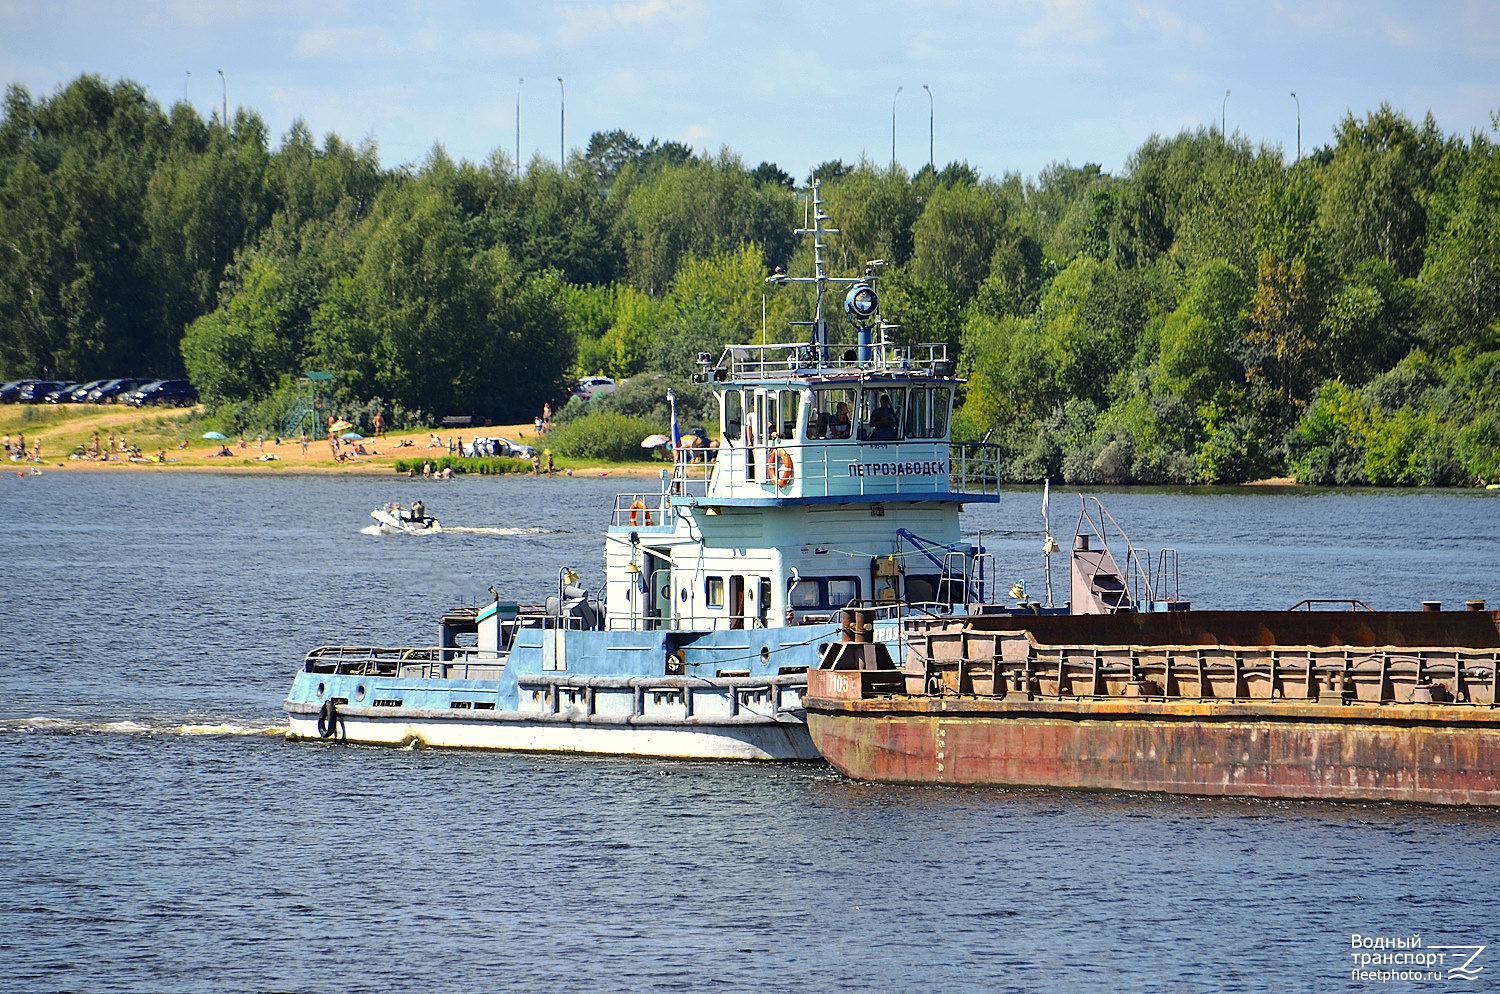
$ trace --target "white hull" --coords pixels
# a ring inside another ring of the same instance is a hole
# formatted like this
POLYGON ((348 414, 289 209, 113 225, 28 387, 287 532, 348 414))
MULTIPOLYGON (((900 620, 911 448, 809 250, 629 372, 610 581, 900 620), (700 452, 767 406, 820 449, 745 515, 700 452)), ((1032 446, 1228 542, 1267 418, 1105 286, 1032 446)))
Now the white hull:
MULTIPOLYGON (((602 724, 506 717, 484 720, 408 716, 371 718, 367 715, 339 709, 337 734, 329 739, 367 744, 403 746, 415 743, 430 747, 625 755, 680 759, 808 761, 821 760, 802 721, 693 725, 681 722, 653 724, 643 722, 602 724)), ((296 739, 318 739, 318 714, 291 714, 287 736, 296 739)))
POLYGON ((409 518, 401 517, 385 509, 377 509, 371 512, 371 516, 379 523, 379 529, 382 534, 420 534, 441 531, 441 527, 435 518, 423 518, 420 522, 409 518))

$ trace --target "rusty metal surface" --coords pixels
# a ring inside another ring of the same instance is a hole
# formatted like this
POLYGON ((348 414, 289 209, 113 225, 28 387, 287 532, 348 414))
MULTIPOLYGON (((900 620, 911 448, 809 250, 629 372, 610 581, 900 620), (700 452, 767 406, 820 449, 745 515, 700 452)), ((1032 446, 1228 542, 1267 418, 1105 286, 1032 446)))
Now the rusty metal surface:
POLYGON ((1113 645, 1238 646, 1459 647, 1471 649, 1500 649, 1500 612, 1475 611, 1409 612, 1203 611, 1076 616, 983 616, 912 622, 913 632, 950 630, 961 626, 973 631, 1028 631, 1039 644, 1084 646, 1113 645))
POLYGON ((1036 786, 1282 798, 1401 801, 1448 805, 1500 805, 1500 713, 1487 708, 1413 705, 1325 705, 1307 702, 1028 701, 888 697, 855 701, 808 696, 807 725, 820 752, 841 772, 858 779, 904 782, 1036 786))

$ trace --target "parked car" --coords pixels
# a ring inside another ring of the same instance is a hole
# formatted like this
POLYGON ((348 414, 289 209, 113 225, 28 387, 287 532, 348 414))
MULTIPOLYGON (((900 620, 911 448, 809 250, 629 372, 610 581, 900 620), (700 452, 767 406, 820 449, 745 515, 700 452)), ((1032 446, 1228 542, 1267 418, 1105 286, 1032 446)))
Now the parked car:
POLYGON ((188 407, 198 403, 200 398, 198 392, 187 379, 166 381, 164 385, 144 400, 149 404, 188 407))
POLYGON ((91 391, 109 381, 105 379, 97 379, 83 384, 70 391, 63 402, 72 403, 82 403, 86 401, 87 396, 91 391))
POLYGON ((67 403, 72 391, 80 385, 75 381, 65 381, 59 386, 49 391, 41 398, 43 402, 51 404, 67 403))
POLYGON ((89 403, 106 403, 118 401, 122 395, 141 385, 144 381, 138 378, 118 378, 106 381, 94 390, 90 391, 87 398, 89 403))
POLYGON ((138 407, 148 405, 190 406, 198 402, 198 393, 187 379, 169 379, 157 381, 138 388, 127 395, 126 402, 138 407))
POLYGON ((159 379, 142 381, 135 387, 120 394, 117 398, 117 403, 140 406, 140 398, 144 393, 155 389, 164 381, 159 379))
POLYGON ((19 403, 42 403, 49 392, 59 389, 67 384, 60 381, 32 381, 22 387, 17 397, 19 403))
POLYGON ((479 438, 475 437, 468 449, 468 454, 479 457, 490 456, 531 459, 536 450, 531 445, 519 444, 502 437, 479 438))
POLYGON ((580 379, 572 390, 571 394, 585 401, 589 400, 594 394, 605 394, 615 392, 616 384, 612 378, 605 376, 594 376, 580 379))
POLYGON ((518 443, 502 437, 495 440, 508 451, 501 453, 516 458, 531 459, 536 453, 535 448, 528 444, 518 443))
POLYGON ((23 388, 38 381, 27 379, 6 382, 0 389, 0 402, 7 403, 13 403, 18 402, 20 393, 23 388))

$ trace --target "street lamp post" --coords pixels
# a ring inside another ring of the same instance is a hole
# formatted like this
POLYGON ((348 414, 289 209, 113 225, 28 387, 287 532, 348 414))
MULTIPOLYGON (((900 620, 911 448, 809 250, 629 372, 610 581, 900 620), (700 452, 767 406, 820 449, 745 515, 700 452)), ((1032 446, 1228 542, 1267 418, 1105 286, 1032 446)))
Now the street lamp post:
POLYGON ((186 104, 188 100, 188 92, 191 75, 191 70, 186 71, 184 87, 184 96, 183 100, 186 104))
POLYGON ((926 91, 929 97, 930 110, 929 123, 929 166, 930 170, 935 170, 933 150, 934 122, 935 107, 932 94, 928 84, 923 84, 922 88, 926 91))
POLYGON ((224 71, 221 69, 217 71, 221 78, 221 84, 223 96, 223 122, 226 129, 229 125, 227 113, 227 81, 224 71))
POLYGON ((1300 101, 1294 90, 1290 94, 1296 103, 1297 113, 1297 161, 1300 161, 1302 151, 1301 147, 1300 124, 1300 101))
POLYGON ((1226 124, 1227 120, 1227 100, 1230 95, 1231 91, 1226 89, 1223 101, 1221 105, 1221 139, 1227 138, 1226 124))
POLYGON ((564 138, 565 128, 565 91, 562 77, 557 78, 560 89, 560 152, 559 159, 560 171, 565 171, 565 142, 564 138))
POLYGON ((516 99, 515 125, 516 135, 515 139, 516 155, 515 167, 516 179, 520 179, 521 164, 520 157, 521 153, 520 138, 521 88, 524 84, 524 78, 519 78, 516 99))
POLYGON ((894 171, 896 164, 896 99, 902 91, 904 87, 898 86, 893 96, 892 109, 892 146, 891 167, 894 171))

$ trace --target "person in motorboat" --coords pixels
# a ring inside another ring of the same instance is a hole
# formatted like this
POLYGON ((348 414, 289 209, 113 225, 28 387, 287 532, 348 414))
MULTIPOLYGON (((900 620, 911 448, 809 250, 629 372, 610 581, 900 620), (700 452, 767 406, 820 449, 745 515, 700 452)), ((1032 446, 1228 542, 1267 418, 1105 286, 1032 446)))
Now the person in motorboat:
POLYGON ((425 505, 421 500, 417 500, 412 503, 410 513, 410 520, 416 523, 421 524, 425 522, 425 505))

